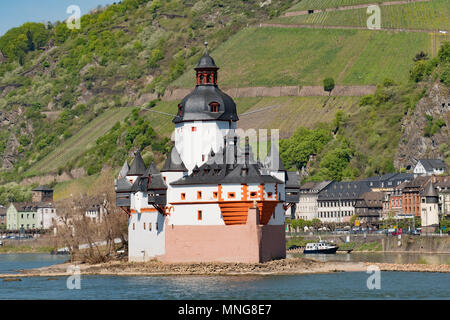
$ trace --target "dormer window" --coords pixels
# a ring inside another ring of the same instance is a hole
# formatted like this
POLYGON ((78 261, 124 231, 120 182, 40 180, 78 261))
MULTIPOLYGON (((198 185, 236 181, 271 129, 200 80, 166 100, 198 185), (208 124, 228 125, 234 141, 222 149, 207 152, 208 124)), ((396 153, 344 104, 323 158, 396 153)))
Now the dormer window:
POLYGON ((220 104, 217 102, 212 102, 208 105, 210 106, 210 111, 213 112, 219 112, 219 108, 220 104))
POLYGON ((178 115, 181 116, 182 116, 182 112, 183 108, 181 104, 178 104, 178 115))

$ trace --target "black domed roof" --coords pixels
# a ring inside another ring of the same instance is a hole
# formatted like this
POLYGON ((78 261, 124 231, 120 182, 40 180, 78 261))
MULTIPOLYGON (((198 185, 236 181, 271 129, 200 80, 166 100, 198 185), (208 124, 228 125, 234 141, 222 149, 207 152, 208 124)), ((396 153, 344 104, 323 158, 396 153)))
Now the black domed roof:
MULTIPOLYGON (((236 109, 236 105, 232 98, 218 88, 217 84, 213 80, 206 83, 198 82, 196 88, 181 101, 177 115, 173 120, 174 123, 179 123, 185 121, 220 120, 227 121, 237 121, 239 120, 236 109)), ((211 71, 205 71, 211 73, 214 79, 217 79, 217 70, 219 69, 215 64, 213 59, 206 50, 204 55, 200 59, 196 68, 198 74, 204 72, 203 69, 215 69, 211 71)))
POLYGON ((205 52, 205 53, 200 59, 195 69, 210 68, 218 69, 218 68, 215 63, 213 58, 209 55, 208 51, 205 52))
POLYGON ((219 89, 217 86, 212 86, 208 85, 200 86, 195 87, 194 91, 185 97, 180 104, 181 109, 181 114, 178 114, 173 120, 174 124, 185 121, 215 120, 234 121, 239 121, 236 109, 236 105, 232 98, 219 89), (210 104, 214 102, 218 104, 218 112, 211 112, 210 104))

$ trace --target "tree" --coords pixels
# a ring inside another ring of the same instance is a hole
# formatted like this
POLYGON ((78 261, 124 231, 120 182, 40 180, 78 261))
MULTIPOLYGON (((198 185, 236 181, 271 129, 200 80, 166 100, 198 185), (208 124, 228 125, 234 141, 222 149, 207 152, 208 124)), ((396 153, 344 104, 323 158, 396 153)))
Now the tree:
POLYGON ((324 90, 331 93, 335 86, 335 82, 333 78, 326 78, 323 80, 324 90))

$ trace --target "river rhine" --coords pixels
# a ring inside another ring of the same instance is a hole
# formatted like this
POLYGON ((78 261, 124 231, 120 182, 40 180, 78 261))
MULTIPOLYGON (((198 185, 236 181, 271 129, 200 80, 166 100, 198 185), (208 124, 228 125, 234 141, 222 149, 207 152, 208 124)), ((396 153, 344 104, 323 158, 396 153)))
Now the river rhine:
MULTIPOLYGON (((381 289, 368 290, 367 279, 371 275, 363 272, 345 273, 269 276, 135 276, 131 277, 111 276, 81 276, 81 289, 68 290, 66 277, 46 278, 23 278, 19 281, 12 282, 0 280, 0 299, 162 299, 278 299, 284 300, 299 299, 450 299, 450 274, 442 273, 394 272, 381 272, 381 289)), ((0 273, 8 273, 23 269, 35 268, 63 262, 65 258, 43 254, 10 254, 0 256, 0 273)), ((379 262, 389 262, 390 256, 375 255, 373 259, 379 262)), ((372 261, 366 255, 364 260, 372 261)), ((335 258, 343 259, 336 254, 335 258)))

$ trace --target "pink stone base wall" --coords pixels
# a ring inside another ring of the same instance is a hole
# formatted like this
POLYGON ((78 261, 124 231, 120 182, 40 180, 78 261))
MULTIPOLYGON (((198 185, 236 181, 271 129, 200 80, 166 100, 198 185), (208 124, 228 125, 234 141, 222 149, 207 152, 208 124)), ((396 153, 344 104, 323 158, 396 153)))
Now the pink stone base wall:
POLYGON ((166 224, 166 254, 158 259, 164 262, 171 263, 194 262, 224 262, 247 263, 258 263, 286 257, 286 250, 285 229, 284 225, 257 225, 253 224, 222 226, 174 226, 166 224))

